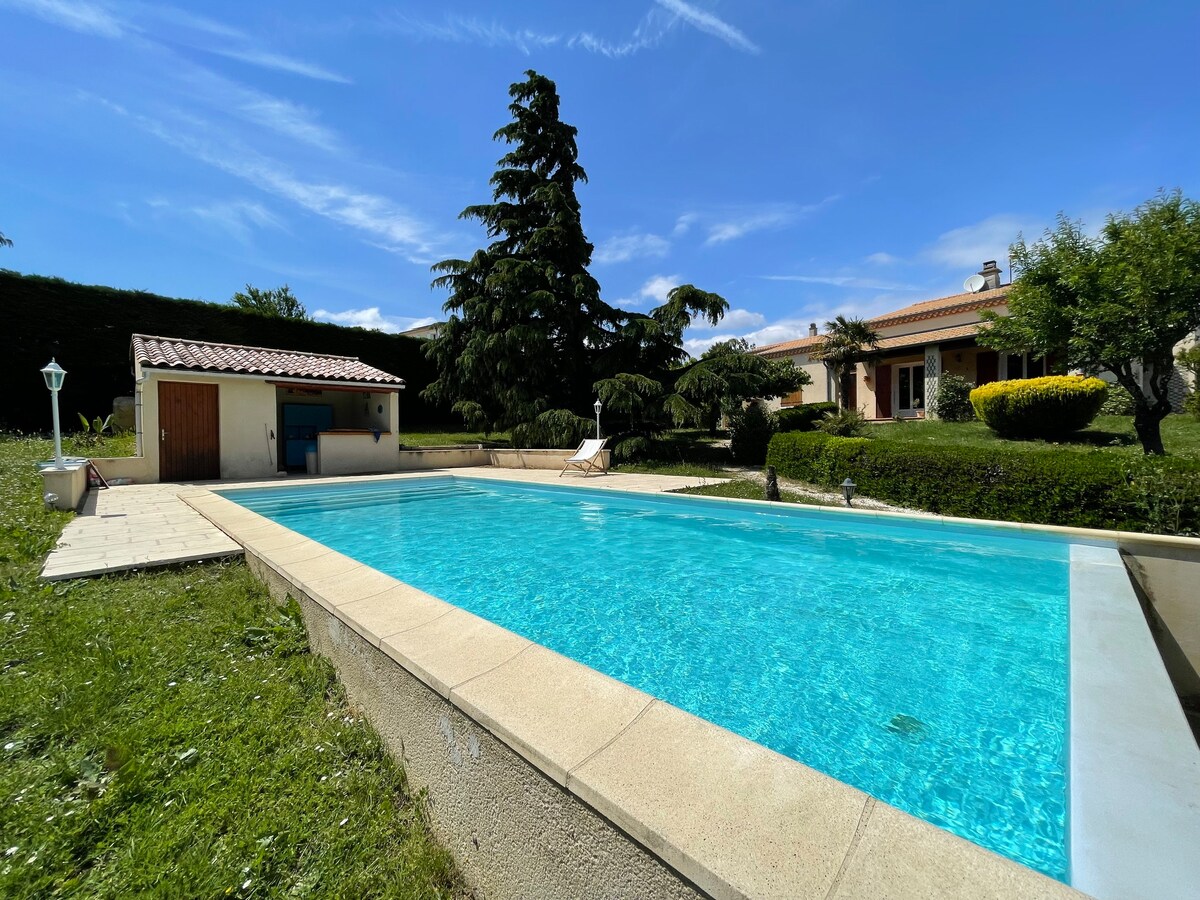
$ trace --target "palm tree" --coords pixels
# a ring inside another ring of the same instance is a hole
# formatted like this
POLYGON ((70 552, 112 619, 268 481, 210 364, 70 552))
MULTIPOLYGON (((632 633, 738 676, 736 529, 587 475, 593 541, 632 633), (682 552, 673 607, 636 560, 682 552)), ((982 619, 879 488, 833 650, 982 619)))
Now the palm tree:
POLYGON ((843 409, 847 409, 849 388, 857 363, 867 351, 876 350, 881 336, 870 327, 867 320, 839 315, 825 323, 825 335, 820 345, 811 353, 812 357, 822 360, 835 377, 838 402, 843 409))
POLYGON ((7 246, 11 247, 13 243, 10 239, 6 238, 4 234, 0 231, 0 246, 7 246))

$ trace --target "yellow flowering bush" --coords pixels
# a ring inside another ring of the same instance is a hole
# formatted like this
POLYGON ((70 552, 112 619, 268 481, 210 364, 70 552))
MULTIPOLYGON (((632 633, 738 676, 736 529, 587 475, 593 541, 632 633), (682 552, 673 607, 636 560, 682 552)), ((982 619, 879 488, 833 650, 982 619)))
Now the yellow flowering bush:
POLYGON ((1079 376, 1047 376, 1039 378, 993 382, 971 390, 970 401, 978 417, 1000 436, 1012 438, 1053 438, 1065 435, 1085 427, 1096 417, 1107 395, 1107 384, 1098 378, 1079 376))

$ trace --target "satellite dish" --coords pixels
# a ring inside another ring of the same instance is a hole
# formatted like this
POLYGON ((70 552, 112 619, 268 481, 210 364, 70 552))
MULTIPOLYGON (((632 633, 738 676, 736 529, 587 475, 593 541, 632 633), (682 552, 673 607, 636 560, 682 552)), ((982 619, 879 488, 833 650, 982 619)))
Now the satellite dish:
POLYGON ((981 274, 973 274, 965 280, 963 286, 965 290, 970 293, 975 293, 979 292, 985 288, 987 281, 981 274))

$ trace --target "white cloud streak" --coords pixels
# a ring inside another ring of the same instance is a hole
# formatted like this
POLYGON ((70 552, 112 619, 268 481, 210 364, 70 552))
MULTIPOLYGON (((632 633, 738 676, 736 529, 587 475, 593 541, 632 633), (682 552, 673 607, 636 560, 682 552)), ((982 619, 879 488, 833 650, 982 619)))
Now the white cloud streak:
POLYGON ((851 275, 821 276, 789 275, 764 275, 759 278, 770 281, 791 282, 847 288, 889 291, 919 291, 925 289, 919 286, 878 280, 851 275))
POLYGON ((188 211, 199 218, 217 226, 243 244, 250 244, 254 228, 284 229, 283 222, 261 204, 257 202, 242 200, 218 201, 205 205, 193 206, 188 211))
POLYGON ((671 275, 656 275, 649 278, 637 292, 638 298, 655 300, 661 303, 665 303, 669 292, 683 283, 681 276, 677 274, 671 275))
POLYGON ((636 259, 662 258, 666 256, 671 246, 669 241, 657 235, 646 233, 634 233, 614 236, 598 244, 593 255, 593 262, 599 264, 623 263, 636 259))
POLYGON ((343 84, 352 84, 351 79, 315 64, 259 48, 244 47, 242 48, 208 48, 210 52, 254 66, 297 75, 313 79, 343 84))
POLYGON ((993 259, 1003 261, 1007 259, 1008 249, 1021 233, 1028 235, 1041 235, 1044 225, 1029 218, 1013 214, 997 214, 976 223, 951 230, 942 234, 921 253, 923 257, 944 267, 973 272, 985 261, 993 259))
POLYGON ((101 5, 79 0, 0 0, 0 6, 5 6, 40 18, 47 22, 79 32, 93 34, 109 38, 119 38, 125 35, 129 26, 101 5))
POLYGON ((476 19, 450 15, 441 23, 418 19, 399 13, 384 14, 379 21, 387 28, 420 39, 479 45, 491 47, 510 46, 527 55, 534 50, 563 43, 562 35, 534 31, 529 29, 511 29, 496 23, 489 23, 476 19))
POLYGON ((431 317, 419 318, 399 317, 383 315, 379 306, 335 311, 319 309, 312 313, 315 319, 350 327, 358 327, 390 333, 396 333, 435 323, 437 319, 431 317))
POLYGON ((740 30, 710 13, 682 0, 656 0, 657 4, 698 30, 721 40, 733 48, 752 54, 761 52, 759 47, 755 44, 740 30))

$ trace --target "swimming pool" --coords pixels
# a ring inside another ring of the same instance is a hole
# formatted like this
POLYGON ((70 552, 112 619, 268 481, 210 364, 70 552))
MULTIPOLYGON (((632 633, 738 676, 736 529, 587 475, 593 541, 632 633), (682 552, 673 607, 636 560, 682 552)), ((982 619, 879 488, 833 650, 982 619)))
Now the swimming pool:
POLYGON ((744 507, 687 497, 627 497, 601 491, 427 477, 419 481, 224 492, 226 496, 310 538, 998 852, 1060 879, 1067 879, 1067 649, 1069 545, 1056 536, 1015 534, 1010 530, 840 517, 802 509, 744 507))

